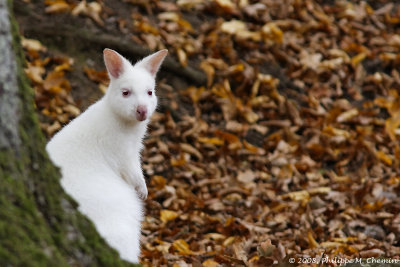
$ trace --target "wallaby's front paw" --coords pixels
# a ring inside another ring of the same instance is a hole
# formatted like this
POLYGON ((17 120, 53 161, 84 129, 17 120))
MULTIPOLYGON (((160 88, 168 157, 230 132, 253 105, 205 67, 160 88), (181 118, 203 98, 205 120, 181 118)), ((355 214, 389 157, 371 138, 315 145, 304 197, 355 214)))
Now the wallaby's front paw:
POLYGON ((148 190, 145 182, 143 178, 143 180, 142 183, 139 185, 135 187, 135 188, 140 199, 144 200, 146 199, 148 194, 148 190))

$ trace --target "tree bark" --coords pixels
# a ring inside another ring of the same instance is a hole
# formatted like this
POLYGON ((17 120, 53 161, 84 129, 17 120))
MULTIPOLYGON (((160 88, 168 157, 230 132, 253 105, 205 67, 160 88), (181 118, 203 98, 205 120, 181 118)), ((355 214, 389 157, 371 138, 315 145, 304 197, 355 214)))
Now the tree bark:
POLYGON ((59 171, 51 164, 45 151, 45 139, 42 135, 34 109, 33 100, 33 92, 23 72, 23 54, 19 45, 20 41, 17 26, 11 14, 11 1, 0 0, 0 155, 0 266, 131 266, 119 258, 117 253, 109 247, 96 231, 92 223, 77 211, 75 202, 65 194, 59 183, 59 171))

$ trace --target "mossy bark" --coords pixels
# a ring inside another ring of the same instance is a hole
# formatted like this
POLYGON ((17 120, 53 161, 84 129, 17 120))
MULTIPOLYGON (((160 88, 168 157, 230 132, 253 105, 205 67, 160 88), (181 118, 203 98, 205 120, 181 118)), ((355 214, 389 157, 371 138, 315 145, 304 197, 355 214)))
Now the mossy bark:
POLYGON ((118 254, 110 248, 106 244, 96 231, 92 223, 79 213, 76 209, 76 205, 64 192, 59 183, 59 171, 51 164, 45 151, 45 140, 41 132, 37 118, 34 111, 33 92, 23 72, 23 53, 19 45, 20 41, 17 26, 11 15, 11 1, 0 0, 0 12, 3 16, 0 32, 0 48, 3 54, 0 58, 0 73, 2 74, 0 82, 0 136, 0 266, 128 266, 131 265, 119 259, 118 254))

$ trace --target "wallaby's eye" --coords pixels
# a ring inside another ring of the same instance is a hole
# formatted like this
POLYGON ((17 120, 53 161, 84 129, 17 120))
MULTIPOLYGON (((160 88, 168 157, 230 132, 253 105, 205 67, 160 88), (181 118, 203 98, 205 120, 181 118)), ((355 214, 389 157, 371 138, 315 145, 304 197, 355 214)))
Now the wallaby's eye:
POLYGON ((129 97, 131 95, 131 91, 128 89, 123 89, 122 92, 122 96, 125 97, 129 97))
POLYGON ((150 96, 152 96, 153 92, 150 90, 146 93, 150 96))

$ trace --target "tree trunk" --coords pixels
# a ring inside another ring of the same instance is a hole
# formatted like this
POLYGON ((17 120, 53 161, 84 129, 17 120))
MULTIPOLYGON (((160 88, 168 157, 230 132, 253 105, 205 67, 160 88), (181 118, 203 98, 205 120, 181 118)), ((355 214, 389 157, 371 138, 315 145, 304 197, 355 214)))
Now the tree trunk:
POLYGON ((24 59, 21 49, 19 45, 20 41, 16 24, 11 15, 11 1, 0 0, 0 155, 0 266, 128 266, 129 264, 119 259, 118 255, 114 250, 110 249, 96 231, 92 223, 76 210, 76 204, 64 192, 59 184, 59 172, 50 162, 45 151, 45 140, 40 130, 33 104, 33 92, 24 75, 22 66, 24 59))

